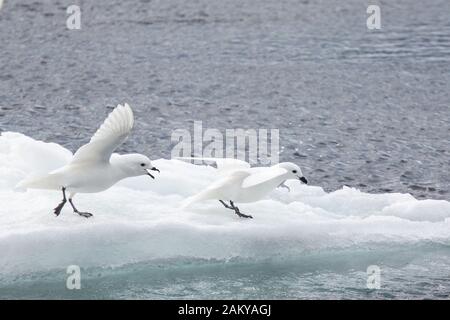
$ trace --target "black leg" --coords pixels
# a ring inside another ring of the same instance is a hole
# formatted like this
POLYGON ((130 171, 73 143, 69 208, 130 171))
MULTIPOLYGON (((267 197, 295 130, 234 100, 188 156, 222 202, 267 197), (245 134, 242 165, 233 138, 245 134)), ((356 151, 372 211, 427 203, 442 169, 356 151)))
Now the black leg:
POLYGON ((220 200, 219 200, 224 206, 226 208, 234 210, 234 207, 231 206, 225 203, 224 201, 220 200))
POLYGON ((78 215, 82 216, 86 218, 90 218, 88 217, 94 216, 90 213, 88 212, 83 212, 77 211, 79 210, 75 207, 71 198, 69 198, 69 202, 71 205, 75 213, 80 214, 78 215))
POLYGON ((229 205, 224 202, 225 201, 219 200, 224 206, 225 207, 227 208, 235 211, 235 214, 242 218, 254 218, 250 215, 248 215, 241 213, 238 207, 234 205, 233 201, 230 200, 230 205, 229 205))
POLYGON ((58 206, 54 208, 54 214, 58 217, 67 201, 65 191, 66 190, 64 186, 62 189, 63 197, 63 199, 59 205, 58 206))
POLYGON ((233 201, 230 200, 230 203, 231 205, 235 211, 235 212, 239 217, 244 218, 252 218, 250 219, 254 218, 250 215, 248 215, 241 213, 238 207, 234 205, 233 201))

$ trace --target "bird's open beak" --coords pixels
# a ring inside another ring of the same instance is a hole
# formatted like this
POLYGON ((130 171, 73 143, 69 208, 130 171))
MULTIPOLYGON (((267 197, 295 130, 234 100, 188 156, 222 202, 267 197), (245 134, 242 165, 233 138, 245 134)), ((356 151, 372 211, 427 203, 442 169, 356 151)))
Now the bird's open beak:
POLYGON ((299 177, 299 180, 305 184, 308 184, 308 182, 306 178, 304 177, 299 177))
POLYGON ((155 167, 152 167, 152 168, 148 170, 147 168, 146 171, 147 171, 147 175, 149 175, 152 179, 156 179, 155 178, 150 172, 151 171, 156 171, 160 172, 160 170, 155 167))

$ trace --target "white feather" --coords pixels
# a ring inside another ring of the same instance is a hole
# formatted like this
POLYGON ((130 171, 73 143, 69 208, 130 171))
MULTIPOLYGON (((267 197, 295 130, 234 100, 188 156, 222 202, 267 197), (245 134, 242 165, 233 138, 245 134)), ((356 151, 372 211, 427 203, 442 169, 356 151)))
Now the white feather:
MULTIPOLYGON (((128 104, 123 105, 118 105, 110 114, 90 140, 90 142, 81 147, 74 155, 71 161, 66 165, 45 175, 34 175, 24 180, 18 184, 17 188, 59 189, 63 186, 68 186, 71 191, 84 192, 98 192, 106 189, 127 175, 123 170, 117 168, 116 163, 109 163, 112 154, 115 149, 126 140, 133 126, 134 120, 132 110, 128 104)), ((145 161, 148 159, 140 157, 145 161)), ((135 157, 141 155, 132 155, 135 157)))
POLYGON ((274 167, 270 167, 272 168, 267 168, 264 170, 260 170, 256 173, 250 175, 246 178, 243 181, 241 187, 244 188, 251 188, 251 187, 266 183, 268 181, 275 179, 284 175, 288 172, 286 169, 274 167))
MULTIPOLYGON (((235 170, 223 176, 218 180, 209 185, 206 189, 191 197, 185 201, 183 207, 186 207, 194 203, 199 201, 217 199, 215 200, 230 201, 238 203, 245 203, 257 201, 262 199, 286 180, 291 179, 299 180, 301 172, 299 167, 292 163, 286 162, 268 167, 260 167, 250 168, 235 170)), ((224 159, 204 158, 201 160, 212 160, 218 163, 217 160, 233 160, 231 159, 224 159)), ((239 159, 235 163, 239 163, 239 159)), ((227 161, 231 163, 234 161, 227 161)))
POLYGON ((134 121, 133 111, 128 104, 122 105, 119 104, 110 114, 90 140, 90 142, 77 150, 71 163, 92 162, 108 162, 114 150, 126 140, 130 133, 133 127, 134 121))

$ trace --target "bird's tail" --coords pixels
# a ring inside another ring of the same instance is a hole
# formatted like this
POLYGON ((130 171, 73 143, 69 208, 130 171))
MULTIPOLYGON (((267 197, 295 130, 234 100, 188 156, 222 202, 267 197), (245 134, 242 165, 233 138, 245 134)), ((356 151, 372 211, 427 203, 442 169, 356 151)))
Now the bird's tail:
POLYGON ((60 187, 59 179, 58 175, 54 174, 47 174, 43 175, 40 175, 36 176, 36 175, 26 178, 18 183, 16 187, 17 190, 22 190, 30 188, 31 189, 59 189, 60 187))
POLYGON ((204 190, 184 200, 181 204, 180 209, 186 209, 188 208, 195 203, 203 200, 207 200, 211 198, 208 196, 207 190, 204 190))
POLYGON ((186 209, 190 207, 191 205, 200 200, 199 198, 198 200, 198 194, 187 198, 181 202, 180 209, 186 209))

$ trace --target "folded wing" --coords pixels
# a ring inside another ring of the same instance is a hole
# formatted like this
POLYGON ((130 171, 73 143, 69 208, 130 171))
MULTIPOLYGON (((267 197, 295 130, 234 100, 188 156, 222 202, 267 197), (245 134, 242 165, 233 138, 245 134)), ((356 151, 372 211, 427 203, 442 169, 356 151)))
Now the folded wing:
POLYGON ((271 168, 266 168, 248 176, 248 177, 243 180, 242 184, 242 188, 247 188, 255 186, 264 183, 268 181, 279 177, 289 172, 285 169, 277 167, 269 167, 271 168))
POLYGON ((134 120, 133 112, 131 108, 128 104, 121 105, 119 104, 110 114, 91 139, 89 143, 78 149, 73 158, 72 163, 91 162, 108 162, 113 151, 125 141, 133 128, 134 120))

